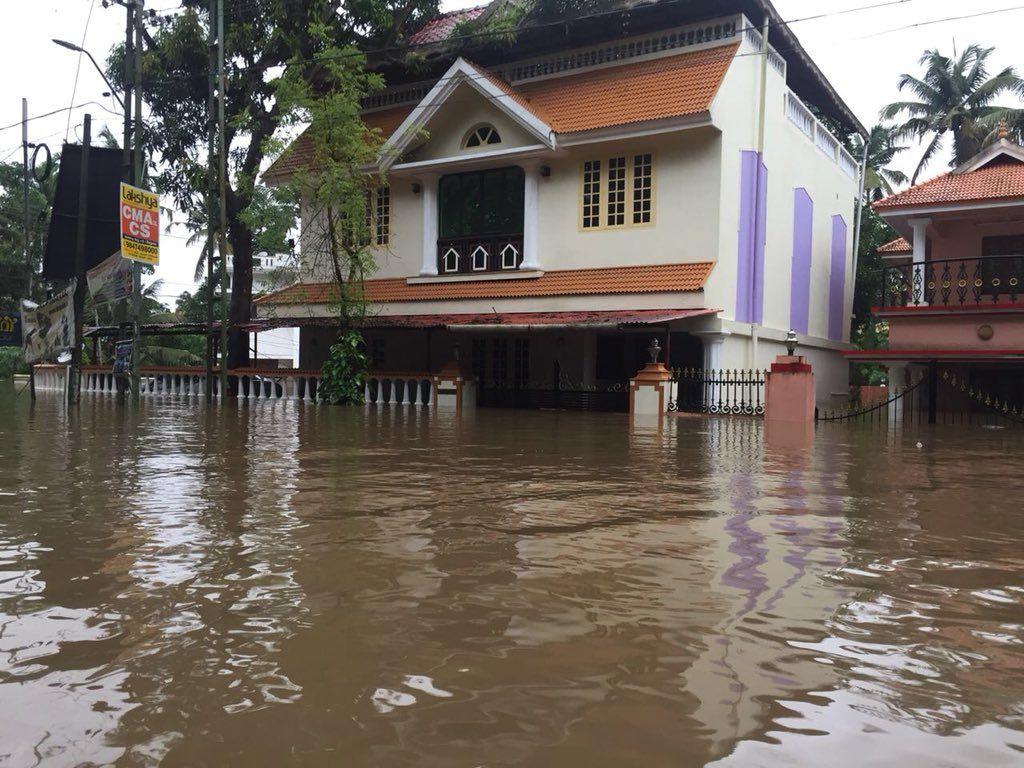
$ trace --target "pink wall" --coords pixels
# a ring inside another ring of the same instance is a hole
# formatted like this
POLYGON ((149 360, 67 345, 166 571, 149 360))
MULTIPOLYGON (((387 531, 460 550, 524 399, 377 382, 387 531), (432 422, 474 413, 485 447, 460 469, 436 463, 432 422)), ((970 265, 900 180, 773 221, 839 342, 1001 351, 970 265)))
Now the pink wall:
POLYGON ((972 221, 954 220, 944 220, 936 215, 929 233, 931 249, 930 259, 935 260, 955 259, 981 257, 982 253, 982 238, 986 236, 1024 234, 1024 221, 1020 220, 1008 223, 979 225, 972 221))
POLYGON ((1013 314, 995 315, 977 312, 926 317, 889 317, 889 349, 895 349, 1005 350, 1012 349, 1024 349, 1024 314, 1017 313, 1013 314), (989 341, 981 341, 976 330, 983 325, 990 325, 995 332, 989 341))

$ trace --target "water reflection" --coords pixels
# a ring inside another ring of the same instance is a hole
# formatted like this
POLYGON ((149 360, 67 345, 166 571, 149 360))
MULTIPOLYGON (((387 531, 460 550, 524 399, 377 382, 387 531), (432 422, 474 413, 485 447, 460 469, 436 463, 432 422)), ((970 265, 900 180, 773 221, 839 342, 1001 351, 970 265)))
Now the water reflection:
POLYGON ((0 765, 583 765, 900 763, 1011 764, 1024 748, 1021 557, 1024 528, 1011 500, 1022 490, 1015 458, 1023 439, 1012 432, 889 434, 828 427, 811 435, 774 432, 760 421, 683 419, 652 429, 617 416, 487 411, 465 419, 413 409, 354 411, 268 403, 221 409, 156 398, 135 413, 98 398, 71 415, 43 396, 35 407, 7 395, 0 406, 0 703, 0 765))

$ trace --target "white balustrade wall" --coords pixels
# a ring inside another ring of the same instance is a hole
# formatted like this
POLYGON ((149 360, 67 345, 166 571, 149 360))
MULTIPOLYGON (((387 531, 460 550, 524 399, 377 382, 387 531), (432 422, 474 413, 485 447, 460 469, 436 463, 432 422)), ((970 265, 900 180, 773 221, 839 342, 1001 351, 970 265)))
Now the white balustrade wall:
POLYGON ((433 405, 434 391, 432 376, 426 373, 369 373, 366 378, 364 395, 366 403, 370 405, 433 405))

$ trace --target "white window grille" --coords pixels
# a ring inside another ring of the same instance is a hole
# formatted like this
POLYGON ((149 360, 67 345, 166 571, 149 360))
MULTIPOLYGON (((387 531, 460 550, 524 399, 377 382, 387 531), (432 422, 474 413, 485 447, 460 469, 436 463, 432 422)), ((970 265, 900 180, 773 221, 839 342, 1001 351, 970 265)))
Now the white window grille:
POLYGON ((443 266, 444 272, 448 273, 457 272, 459 265, 459 253, 454 248, 450 248, 443 254, 443 266))
POLYGON ((502 269, 516 269, 518 265, 519 250, 511 243, 508 243, 500 252, 502 269))
POLYGON ((481 244, 473 250, 471 255, 472 261, 472 269, 475 271, 482 271, 487 270, 488 252, 481 244))

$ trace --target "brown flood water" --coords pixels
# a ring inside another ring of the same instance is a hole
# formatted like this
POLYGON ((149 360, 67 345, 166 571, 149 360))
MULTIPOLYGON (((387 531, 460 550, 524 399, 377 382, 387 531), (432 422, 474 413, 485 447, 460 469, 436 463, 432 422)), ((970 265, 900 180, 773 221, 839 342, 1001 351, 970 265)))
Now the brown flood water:
POLYGON ((411 410, 329 409, 275 403, 208 409, 201 404, 152 399, 137 414, 92 396, 69 421, 55 396, 42 396, 33 410, 7 386, 0 397, 0 766, 698 766, 988 766, 1024 764, 1024 514, 1023 431, 928 429, 907 435, 836 426, 822 427, 808 450, 766 440, 758 420, 679 420, 660 432, 628 426, 624 416, 487 410, 463 419, 411 410))

